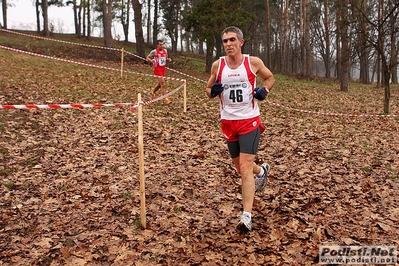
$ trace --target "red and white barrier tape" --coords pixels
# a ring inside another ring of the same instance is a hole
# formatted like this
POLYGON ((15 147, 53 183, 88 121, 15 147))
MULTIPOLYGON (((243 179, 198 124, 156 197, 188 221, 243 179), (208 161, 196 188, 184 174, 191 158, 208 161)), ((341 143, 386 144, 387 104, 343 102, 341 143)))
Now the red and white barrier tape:
MULTIPOLYGON (((120 72, 121 70, 119 69, 108 67, 91 64, 79 62, 67 59, 60 58, 43 55, 30 52, 13 48, 5 46, 0 45, 0 49, 1 48, 12 51, 26 54, 45 58, 59 61, 81 65, 85 66, 94 67, 107 70, 116 71, 120 72)), ((156 75, 155 75, 136 72, 128 71, 129 70, 124 70, 121 72, 132 74, 151 77, 160 77, 156 75)), ((165 79, 185 82, 185 80, 183 79, 176 78, 170 77, 164 77, 165 79)))
POLYGON ((102 46, 97 46, 86 44, 81 43, 77 43, 66 41, 56 39, 48 38, 40 36, 32 35, 14 31, 9 30, 0 28, 0 31, 4 31, 5 32, 23 36, 34 38, 51 41, 62 43, 70 44, 75 45, 95 48, 108 50, 121 51, 121 49, 104 47, 102 46))
POLYGON ((298 112, 309 114, 323 115, 328 116, 347 117, 378 117, 383 118, 398 117, 398 115, 394 114, 385 115, 367 114, 348 114, 338 113, 322 112, 312 111, 299 109, 286 106, 273 102, 267 101, 268 104, 276 106, 284 109, 293 111, 298 112))
MULTIPOLYGON (((142 102, 139 104, 143 105, 147 105, 161 100, 166 98, 175 93, 182 88, 185 84, 184 82, 183 84, 178 87, 172 91, 166 94, 159 97, 145 102, 142 102)), ((134 110, 138 107, 138 103, 137 105, 134 105, 131 110, 134 111, 136 111, 134 110)))
MULTIPOLYGON (((134 103, 117 103, 113 104, 57 104, 43 105, 39 104, 19 105, 0 105, 0 109, 49 109, 72 108, 88 108, 99 107, 122 106, 131 105, 134 103)), ((22 53, 41 57, 60 61, 70 63, 86 66, 115 71, 121 71, 118 69, 91 64, 83 63, 65 59, 47 56, 21 50, 0 45, 0 48, 22 53)), ((175 93, 179 90, 186 84, 186 80, 182 79, 174 78, 169 78, 170 80, 181 81, 184 83, 169 93, 155 99, 144 103, 145 104, 153 103, 161 100, 175 93)), ((146 76, 157 77, 159 76, 147 74, 128 71, 124 70, 123 72, 139 75, 146 76)), ((132 110, 138 108, 138 102, 132 108, 132 110)))
POLYGON ((132 103, 124 103, 106 104, 102 104, 96 103, 98 104, 50 104, 46 105, 40 104, 15 105, 0 105, 0 109, 66 109, 72 109, 70 108, 77 109, 88 108, 109 107, 116 107, 132 105, 132 103))
MULTIPOLYGON (((115 48, 111 48, 100 46, 91 45, 87 44, 77 43, 66 41, 49 38, 44 37, 40 36, 31 35, 23 33, 13 31, 0 28, 0 31, 2 31, 10 33, 29 37, 34 38, 36 38, 44 40, 52 41, 69 44, 73 45, 77 45, 87 47, 102 49, 105 49, 122 52, 122 49, 115 48)), ((168 67, 167 68, 167 69, 178 74, 186 76, 190 78, 198 81, 202 81, 202 80, 193 76, 187 74, 168 67)), ((148 61, 146 59, 128 51, 123 52, 132 56, 140 59, 144 61, 148 61)), ((177 79, 166 77, 167 76, 163 77, 166 79, 175 80, 179 80, 181 79, 177 79)))
POLYGON ((139 104, 143 105, 147 105, 161 100, 166 98, 180 90, 185 84, 184 83, 172 91, 155 99, 149 101, 138 103, 132 104, 134 103, 125 103, 103 104, 98 104, 100 103, 94 104, 54 104, 42 105, 38 104, 18 105, 0 105, 0 109, 79 109, 88 108, 111 107, 118 107, 132 105, 132 111, 135 111, 139 105, 139 104))

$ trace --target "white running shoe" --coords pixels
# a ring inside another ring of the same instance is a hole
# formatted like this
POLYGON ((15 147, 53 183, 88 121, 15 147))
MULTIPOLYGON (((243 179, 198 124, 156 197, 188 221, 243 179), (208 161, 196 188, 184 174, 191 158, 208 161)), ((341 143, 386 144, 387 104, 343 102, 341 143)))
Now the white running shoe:
POLYGON ((270 171, 270 167, 267 163, 263 163, 260 167, 262 167, 264 171, 262 177, 257 177, 259 176, 255 175, 255 179, 256 191, 260 191, 264 189, 266 187, 267 183, 267 176, 270 171))
POLYGON ((244 233, 246 233, 252 230, 252 223, 251 219, 248 215, 242 214, 240 218, 240 221, 237 226, 237 229, 244 233))

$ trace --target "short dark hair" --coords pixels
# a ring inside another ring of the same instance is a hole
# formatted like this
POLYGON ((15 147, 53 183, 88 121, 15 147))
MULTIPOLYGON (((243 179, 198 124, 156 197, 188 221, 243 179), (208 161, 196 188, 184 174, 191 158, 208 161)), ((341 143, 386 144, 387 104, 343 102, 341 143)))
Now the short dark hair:
POLYGON ((238 40, 242 40, 243 38, 243 32, 238 27, 234 26, 230 26, 226 28, 222 31, 221 36, 223 39, 223 34, 230 32, 233 32, 237 34, 237 36, 238 40))
POLYGON ((162 40, 157 40, 156 44, 163 43, 165 42, 162 40))

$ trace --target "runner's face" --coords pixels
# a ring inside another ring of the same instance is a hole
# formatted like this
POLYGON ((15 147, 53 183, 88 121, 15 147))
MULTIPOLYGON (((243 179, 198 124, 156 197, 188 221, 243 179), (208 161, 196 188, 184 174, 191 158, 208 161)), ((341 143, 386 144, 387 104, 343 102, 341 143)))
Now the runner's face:
POLYGON ((238 40, 237 34, 233 32, 228 32, 223 34, 222 38, 224 49, 226 53, 227 56, 231 55, 233 56, 241 52, 241 48, 243 44, 244 40, 238 40))
POLYGON ((157 44, 159 50, 163 50, 164 46, 164 44, 165 43, 161 42, 157 44))

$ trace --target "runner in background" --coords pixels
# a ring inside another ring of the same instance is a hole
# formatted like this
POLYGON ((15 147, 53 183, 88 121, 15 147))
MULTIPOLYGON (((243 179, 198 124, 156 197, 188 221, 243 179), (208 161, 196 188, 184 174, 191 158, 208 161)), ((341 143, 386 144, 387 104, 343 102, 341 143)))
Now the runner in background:
MULTIPOLYGON (((157 85, 153 88, 152 93, 152 99, 154 99, 157 91, 160 90, 162 95, 166 95, 166 83, 164 78, 166 70, 166 66, 167 62, 171 62, 172 60, 168 56, 167 51, 164 47, 164 42, 161 40, 157 40, 156 49, 152 50, 148 55, 146 58, 148 62, 153 63, 154 75, 158 76, 158 81, 157 85)), ((165 97, 165 101, 168 105, 171 101, 171 100, 165 97)))

